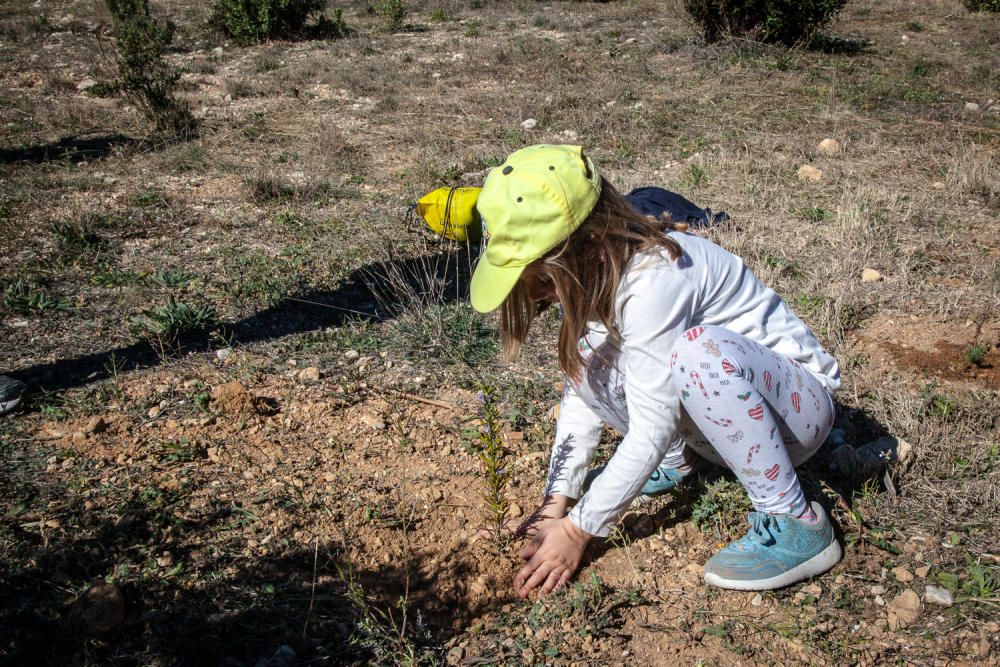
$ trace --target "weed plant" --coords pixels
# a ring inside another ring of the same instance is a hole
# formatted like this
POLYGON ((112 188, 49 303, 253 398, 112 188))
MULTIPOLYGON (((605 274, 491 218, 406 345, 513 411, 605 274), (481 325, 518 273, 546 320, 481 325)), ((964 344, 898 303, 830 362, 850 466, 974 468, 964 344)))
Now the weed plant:
POLYGON ((965 353, 965 360, 971 365, 982 367, 984 364, 986 356, 989 351, 989 346, 984 344, 977 344, 970 347, 965 353))
POLYGON ((963 0, 963 4, 968 11, 973 12, 1000 12, 1000 0, 963 0))
POLYGON ((383 20, 386 32, 398 32, 403 28, 405 19, 407 12, 404 0, 380 0, 375 6, 375 11, 383 20))
POLYGON ((115 50, 119 79, 118 85, 125 97, 137 107, 144 116, 154 124, 157 132, 169 137, 189 138, 195 134, 196 122, 187 104, 175 97, 175 90, 181 72, 162 58, 172 40, 174 27, 169 21, 162 24, 151 18, 147 0, 104 0, 112 16, 115 50))
POLYGON ((132 332, 139 338, 149 341, 162 355, 180 348, 184 339, 204 331, 217 323, 217 318, 214 309, 208 306, 197 307, 178 301, 171 294, 164 305, 146 311, 132 320, 132 332))
POLYGON ((509 456, 505 444, 500 413, 492 387, 482 384, 479 396, 482 423, 479 432, 479 457, 482 464, 486 480, 486 488, 484 502, 488 525, 498 551, 503 551, 507 544, 507 534, 506 526, 510 509, 510 502, 507 496, 507 492, 511 479, 509 456))
POLYGON ((71 309, 71 302, 54 297, 44 288, 26 279, 19 279, 12 282, 2 284, 0 291, 0 300, 4 307, 23 315, 37 314, 52 311, 67 311, 71 309))
POLYGON ((744 526, 744 516, 752 509, 746 492, 739 483, 723 478, 706 484, 698 499, 691 506, 692 510, 691 517, 693 523, 701 531, 727 541, 737 535, 744 526))

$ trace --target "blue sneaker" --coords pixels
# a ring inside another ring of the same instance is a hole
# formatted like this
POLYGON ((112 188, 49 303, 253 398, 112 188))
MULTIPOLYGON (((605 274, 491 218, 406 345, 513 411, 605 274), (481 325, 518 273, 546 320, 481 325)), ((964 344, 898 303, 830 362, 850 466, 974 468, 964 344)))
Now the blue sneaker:
MULTIPOLYGON (((687 473, 677 469, 659 465, 653 472, 641 489, 641 494, 636 500, 648 500, 671 491, 679 486, 684 480, 689 478, 699 471, 704 470, 706 466, 704 460, 698 460, 687 473)), ((593 481, 604 471, 605 467, 601 466, 588 472, 584 480, 583 489, 584 493, 589 489, 593 481)))
POLYGON ((23 383, 16 379, 5 375, 0 375, 0 414, 5 414, 13 410, 20 402, 26 387, 23 383))
POLYGON ((834 535, 831 523, 822 507, 814 502, 812 508, 819 518, 814 525, 787 515, 751 512, 748 517, 750 529, 745 536, 729 544, 705 563, 704 578, 707 584, 722 588, 738 590, 767 590, 781 588, 825 572, 834 566, 842 558, 842 550, 834 535))

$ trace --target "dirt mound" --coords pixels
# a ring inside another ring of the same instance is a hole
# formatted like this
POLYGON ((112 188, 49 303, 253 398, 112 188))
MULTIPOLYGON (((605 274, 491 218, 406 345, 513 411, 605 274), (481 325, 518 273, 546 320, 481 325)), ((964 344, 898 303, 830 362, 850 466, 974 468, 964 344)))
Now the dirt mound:
POLYGON ((211 403, 213 408, 225 414, 234 415, 267 415, 272 414, 276 411, 273 400, 264 397, 258 397, 249 392, 245 386, 239 381, 233 381, 214 388, 211 393, 211 403))

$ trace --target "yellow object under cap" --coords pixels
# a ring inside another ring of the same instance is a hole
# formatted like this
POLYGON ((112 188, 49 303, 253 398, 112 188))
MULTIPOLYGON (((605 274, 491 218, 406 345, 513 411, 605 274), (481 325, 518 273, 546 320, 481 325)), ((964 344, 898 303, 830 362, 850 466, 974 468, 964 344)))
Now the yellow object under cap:
POLYGON ((456 241, 465 241, 471 237, 478 243, 480 219, 475 207, 482 188, 476 187, 441 187, 423 196, 416 204, 416 210, 425 221, 429 228, 437 234, 456 241))

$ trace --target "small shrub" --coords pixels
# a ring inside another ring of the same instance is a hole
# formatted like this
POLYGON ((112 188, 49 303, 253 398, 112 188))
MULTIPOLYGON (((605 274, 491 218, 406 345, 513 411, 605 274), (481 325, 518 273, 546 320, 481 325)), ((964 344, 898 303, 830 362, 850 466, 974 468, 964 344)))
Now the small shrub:
POLYGON ((157 132, 173 137, 189 137, 195 133, 196 122, 187 104, 177 99, 174 93, 181 72, 165 61, 163 55, 172 40, 174 27, 170 22, 161 24, 151 18, 147 0, 104 0, 112 16, 119 80, 117 85, 125 97, 132 103, 155 125, 157 132))
POLYGON ((967 10, 971 12, 1000 12, 1000 0, 963 0, 963 3, 967 10))
POLYGON ((0 294, 0 302, 5 307, 19 314, 26 315, 41 313, 48 311, 67 311, 72 307, 69 301, 54 297, 45 289, 29 281, 23 279, 19 279, 13 282, 3 284, 0 294))
POLYGON ((746 37, 765 42, 791 45, 809 40, 820 29, 832 20, 845 5, 847 0, 684 0, 684 7, 701 27, 706 41, 712 43, 728 36, 746 37))
POLYGON ((75 256, 97 252, 106 244, 105 239, 98 234, 92 221, 87 217, 77 222, 67 221, 59 221, 52 224, 51 230, 56 240, 62 254, 75 256))
POLYGON ((269 39, 303 37, 308 31, 323 36, 341 36, 347 33, 340 8, 336 10, 333 20, 320 16, 312 28, 307 28, 307 22, 325 9, 328 0, 216 0, 210 20, 210 25, 231 38, 238 44, 244 46, 269 39))
POLYGON ((984 344, 977 344, 972 346, 966 351, 965 356, 966 361, 970 364, 979 367, 983 366, 986 356, 989 351, 989 346, 984 344))
POLYGON ((375 7, 376 13, 383 18, 385 25, 385 29, 390 32, 396 32, 402 29, 407 12, 404 0, 380 0, 375 7))

